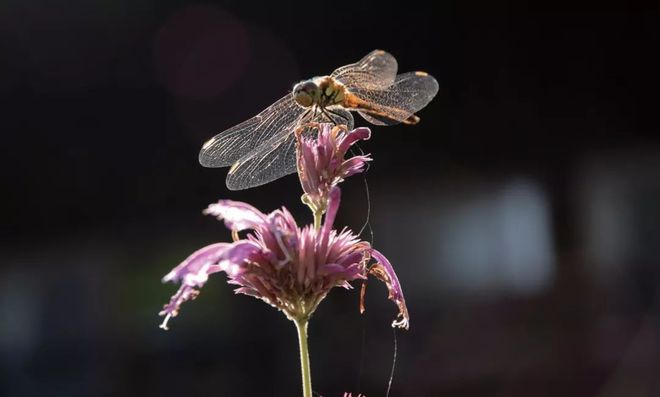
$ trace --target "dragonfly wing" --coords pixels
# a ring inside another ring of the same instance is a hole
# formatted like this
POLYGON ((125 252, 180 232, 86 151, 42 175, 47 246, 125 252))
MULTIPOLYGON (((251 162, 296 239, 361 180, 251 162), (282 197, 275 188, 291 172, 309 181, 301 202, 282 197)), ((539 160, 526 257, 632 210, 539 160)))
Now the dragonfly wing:
POLYGON ((199 161, 202 166, 212 168, 224 167, 231 165, 276 135, 299 118, 305 109, 297 105, 289 93, 254 117, 222 132, 213 137, 204 144, 199 154, 199 161))
POLYGON ((385 126, 390 125, 394 125, 400 123, 399 121, 383 117, 378 117, 377 115, 373 115, 373 116, 368 113, 362 111, 358 111, 358 112, 365 120, 374 125, 385 126))
POLYGON ((403 122, 423 108, 434 98, 438 91, 438 83, 433 77, 424 72, 411 72, 398 75, 392 85, 382 90, 369 89, 365 87, 356 87, 351 89, 350 93, 356 96, 362 104, 354 108, 368 121, 377 125, 390 125, 403 122))
POLYGON ((382 50, 374 50, 368 54, 359 61, 355 63, 343 66, 335 70, 330 76, 336 79, 348 87, 349 89, 353 87, 363 87, 369 89, 383 89, 388 87, 394 83, 398 67, 396 59, 390 54, 382 50))
POLYGON ((262 185, 292 173, 296 172, 295 135, 292 130, 298 125, 298 122, 293 122, 278 134, 241 158, 231 168, 227 176, 226 183, 227 187, 231 190, 241 190, 262 185))
POLYGON ((345 125, 349 131, 354 128, 354 119, 350 111, 345 110, 343 107, 336 106, 327 108, 325 113, 318 113, 316 118, 314 121, 321 123, 332 123, 336 125, 345 125), (331 118, 330 120, 328 116, 331 118))

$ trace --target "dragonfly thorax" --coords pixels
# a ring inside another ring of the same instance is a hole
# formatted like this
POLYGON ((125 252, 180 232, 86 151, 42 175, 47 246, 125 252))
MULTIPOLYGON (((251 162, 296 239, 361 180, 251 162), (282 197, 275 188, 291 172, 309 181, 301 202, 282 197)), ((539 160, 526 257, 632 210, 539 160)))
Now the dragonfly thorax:
POLYGON ((344 97, 345 87, 340 83, 334 79, 328 76, 324 76, 300 82, 294 86, 292 94, 297 104, 303 107, 307 108, 315 105, 323 107, 339 103, 343 101, 344 97))

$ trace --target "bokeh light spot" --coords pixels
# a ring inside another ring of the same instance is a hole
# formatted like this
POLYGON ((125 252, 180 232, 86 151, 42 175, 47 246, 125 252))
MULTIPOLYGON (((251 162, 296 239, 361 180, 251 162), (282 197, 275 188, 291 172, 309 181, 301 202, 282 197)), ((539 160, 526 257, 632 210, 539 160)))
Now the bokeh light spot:
POLYGON ((168 19, 159 30, 155 38, 154 49, 155 67, 158 78, 165 88, 173 95, 194 99, 214 98, 220 95, 229 87, 240 79, 250 56, 248 38, 244 25, 235 17, 217 7, 206 5, 197 5, 180 10, 168 19))

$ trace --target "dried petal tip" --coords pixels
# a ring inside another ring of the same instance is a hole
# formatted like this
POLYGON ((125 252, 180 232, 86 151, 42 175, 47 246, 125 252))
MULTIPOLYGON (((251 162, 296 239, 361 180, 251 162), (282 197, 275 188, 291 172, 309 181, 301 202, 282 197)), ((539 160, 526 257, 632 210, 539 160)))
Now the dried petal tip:
POLYGON ((346 154, 353 144, 360 140, 367 140, 370 136, 370 130, 364 127, 349 131, 343 126, 332 127, 332 124, 319 124, 317 137, 301 136, 298 141, 297 150, 297 157, 298 173, 304 193, 302 199, 315 213, 324 213, 327 207, 328 195, 332 188, 349 176, 362 172, 367 162, 372 160, 368 155, 360 155, 345 159, 346 154))
POLYGON ((168 322, 171 317, 171 314, 167 314, 164 319, 162 323, 160 324, 159 328, 160 328, 164 330, 169 330, 168 326, 167 325, 168 322))

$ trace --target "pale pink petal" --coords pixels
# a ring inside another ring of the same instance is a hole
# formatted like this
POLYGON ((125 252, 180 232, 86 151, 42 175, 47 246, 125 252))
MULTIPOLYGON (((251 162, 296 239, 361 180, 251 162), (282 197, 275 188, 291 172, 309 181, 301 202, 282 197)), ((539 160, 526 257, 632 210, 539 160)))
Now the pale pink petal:
POLYGON ((241 231, 247 229, 257 229, 262 226, 266 221, 266 216, 261 212, 252 206, 248 204, 241 202, 229 200, 221 200, 216 203, 209 205, 204 214, 212 215, 216 217, 220 220, 224 220, 226 227, 232 230, 241 231))
POLYGON ((366 163, 372 160, 368 155, 363 156, 356 156, 349 159, 343 162, 341 168, 341 174, 344 179, 355 174, 359 173, 363 171, 366 163))
POLYGON ((339 187, 334 187, 330 192, 328 206, 323 226, 323 233, 328 237, 334 223, 341 199, 341 192, 339 187))
POLYGON ((366 140, 370 139, 371 132, 369 128, 365 127, 359 127, 348 133, 344 139, 341 142, 338 148, 341 152, 346 153, 353 144, 359 140, 366 140))
MULTIPOLYGON (((203 271, 205 274, 209 266, 215 263, 224 255, 226 250, 232 245, 228 243, 216 243, 197 250, 171 271, 167 275, 163 277, 162 281, 165 282, 173 281, 175 282, 183 280, 186 275, 196 275, 203 271)), ((195 286, 200 285, 193 283, 188 285, 195 286)))
POLYGON ((236 277, 245 271, 246 261, 261 249, 255 242, 244 240, 231 244, 226 243, 213 244, 196 251, 163 278, 163 282, 173 281, 181 283, 181 287, 159 314, 166 317, 160 327, 167 330, 167 324, 170 318, 177 316, 182 303, 195 298, 199 293, 199 289, 206 283, 209 275, 223 270, 231 277, 236 277))

